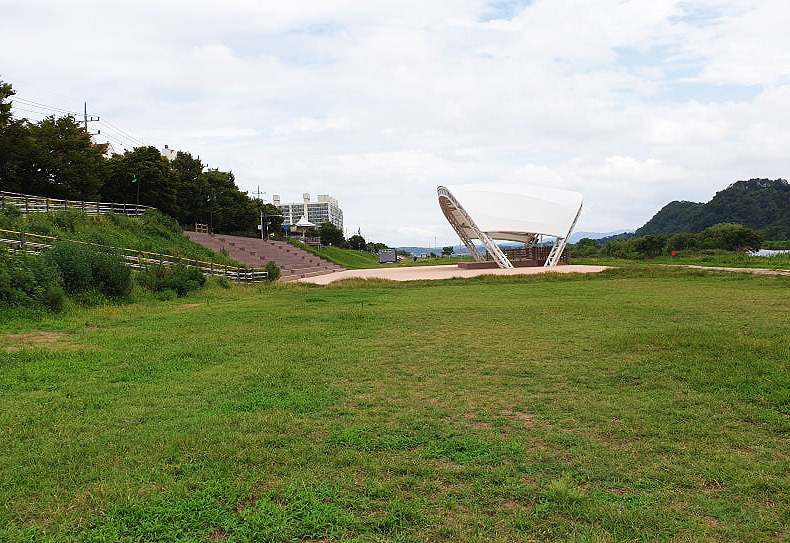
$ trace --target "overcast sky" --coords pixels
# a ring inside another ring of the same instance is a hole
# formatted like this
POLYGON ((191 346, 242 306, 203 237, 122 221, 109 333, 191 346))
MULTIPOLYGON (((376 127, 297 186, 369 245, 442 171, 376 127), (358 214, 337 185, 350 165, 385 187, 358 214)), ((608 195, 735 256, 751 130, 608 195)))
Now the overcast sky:
POLYGON ((576 230, 600 232, 639 227, 670 200, 706 201, 733 181, 755 177, 787 178, 790 161, 790 18, 787 1, 551 0, 486 2, 481 0, 187 1, 138 0, 131 2, 0 0, 0 77, 17 90, 16 115, 36 120, 59 109, 81 112, 87 100, 88 113, 102 118, 90 126, 119 151, 143 144, 188 151, 213 168, 232 171, 241 189, 281 195, 282 201, 300 201, 302 193, 334 195, 344 211, 346 231, 392 245, 443 245, 459 243, 438 207, 437 185, 511 182, 571 189, 584 194, 584 208, 576 230))

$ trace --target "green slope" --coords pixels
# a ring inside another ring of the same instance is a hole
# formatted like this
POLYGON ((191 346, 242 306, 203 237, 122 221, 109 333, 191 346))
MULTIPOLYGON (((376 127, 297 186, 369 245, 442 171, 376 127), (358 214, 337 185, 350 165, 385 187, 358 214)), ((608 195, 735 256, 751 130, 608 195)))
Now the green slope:
POLYGON ((231 265, 239 265, 236 261, 193 242, 187 238, 175 220, 155 210, 149 211, 139 218, 133 218, 117 215, 89 216, 77 210, 70 210, 51 213, 32 213, 27 217, 23 217, 16 208, 6 206, 0 209, 0 229, 23 231, 28 233, 93 243, 115 247, 136 249, 209 261, 231 265))

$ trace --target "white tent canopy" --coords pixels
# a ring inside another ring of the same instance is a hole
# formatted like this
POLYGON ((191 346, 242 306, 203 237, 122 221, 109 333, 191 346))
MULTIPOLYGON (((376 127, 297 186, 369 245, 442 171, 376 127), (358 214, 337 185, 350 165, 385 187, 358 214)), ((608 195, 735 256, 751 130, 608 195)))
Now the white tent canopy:
POLYGON ((438 187, 439 203, 444 214, 476 259, 483 260, 470 239, 479 239, 494 257, 500 267, 513 267, 493 241, 497 239, 532 243, 538 235, 556 236, 557 242, 545 265, 550 266, 556 265, 581 211, 582 195, 576 192, 544 187, 510 184, 486 184, 482 185, 457 185, 449 187, 438 187))
POLYGON ((296 227, 305 228, 315 227, 316 225, 308 220, 307 220, 305 216, 302 216, 295 225, 296 227))

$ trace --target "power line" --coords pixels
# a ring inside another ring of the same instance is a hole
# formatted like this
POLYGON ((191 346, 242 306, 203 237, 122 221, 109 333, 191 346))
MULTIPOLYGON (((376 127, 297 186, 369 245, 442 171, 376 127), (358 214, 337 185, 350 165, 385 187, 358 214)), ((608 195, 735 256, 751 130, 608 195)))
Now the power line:
POLYGON ((119 128, 110 123, 105 119, 100 121, 100 124, 104 125, 110 128, 115 130, 116 132, 129 138, 136 141, 139 140, 141 143, 143 139, 137 138, 125 132, 119 128))
POLYGON ((12 109, 14 111, 19 111, 31 113, 44 117, 47 117, 46 113, 40 111, 23 108, 17 106, 13 106, 12 109))
POLYGON ((38 108, 61 112, 77 116, 79 114, 76 112, 52 106, 31 100, 23 98, 15 97, 17 98, 11 98, 12 104, 15 102, 21 102, 25 105, 38 108))
POLYGON ((109 123, 103 118, 99 122, 105 131, 115 134, 118 138, 126 140, 127 139, 133 141, 137 145, 142 145, 142 140, 130 135, 122 130, 117 128, 109 123))
MULTIPOLYGON (((109 130, 112 135, 107 137, 119 144, 125 149, 138 147, 143 145, 143 139, 132 135, 123 129, 106 120, 103 116, 89 117, 87 113, 87 104, 85 104, 84 111, 80 112, 51 105, 15 95, 10 99, 13 111, 30 113, 42 118, 56 114, 62 114, 72 117, 75 121, 85 125, 87 131, 87 122, 97 122, 104 128, 105 132, 109 130)), ((71 99, 74 98, 59 94, 18 80, 21 84, 53 95, 71 99)), ((97 132, 101 135, 101 129, 97 132)))

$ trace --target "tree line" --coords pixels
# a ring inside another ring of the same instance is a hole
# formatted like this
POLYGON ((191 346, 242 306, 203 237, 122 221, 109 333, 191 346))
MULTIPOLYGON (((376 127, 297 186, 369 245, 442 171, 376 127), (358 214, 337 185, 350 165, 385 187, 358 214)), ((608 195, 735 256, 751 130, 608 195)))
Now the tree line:
POLYGON ((712 226, 698 233, 681 232, 671 236, 652 234, 624 239, 612 239, 605 241, 583 238, 569 247, 573 255, 579 257, 604 255, 616 258, 649 258, 674 252, 717 249, 730 251, 743 250, 759 250, 764 243, 765 235, 761 232, 735 223, 721 223, 712 226))
POLYGON ((143 146, 106 158, 104 145, 94 144, 85 128, 70 116, 51 116, 37 122, 14 117, 11 110, 14 91, 11 85, 0 80, 0 190, 62 199, 127 203, 136 203, 153 207, 174 218, 182 225, 201 223, 209 224, 214 232, 243 235, 256 235, 262 212, 266 215, 269 232, 282 232, 282 218, 277 207, 251 198, 237 186, 232 172, 209 169, 197 158, 186 152, 178 152, 172 162, 153 146, 143 146))

